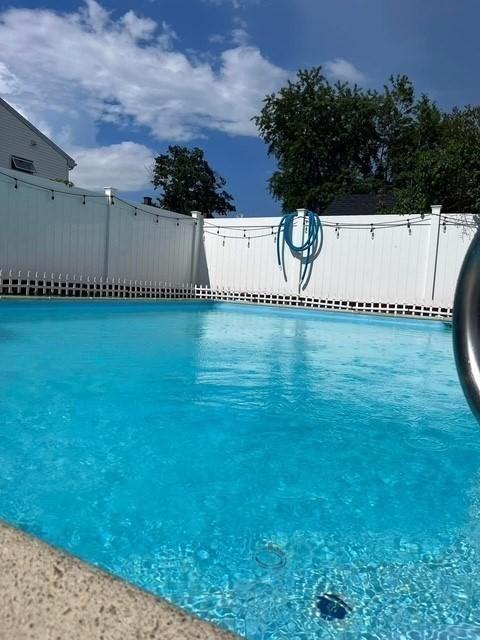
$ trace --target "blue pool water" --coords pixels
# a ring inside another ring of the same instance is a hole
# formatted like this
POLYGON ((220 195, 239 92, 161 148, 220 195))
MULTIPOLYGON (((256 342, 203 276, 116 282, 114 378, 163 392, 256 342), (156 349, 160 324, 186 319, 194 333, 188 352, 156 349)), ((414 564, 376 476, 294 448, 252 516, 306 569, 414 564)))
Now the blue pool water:
POLYGON ((442 323, 370 318, 203 303, 6 301, 0 303, 0 517, 252 640, 433 638, 440 630, 480 637, 479 535, 480 491, 480 429, 470 414, 457 381, 451 350, 451 333, 442 323), (325 591, 337 593, 354 609, 343 621, 323 620, 315 606, 316 598, 325 591))

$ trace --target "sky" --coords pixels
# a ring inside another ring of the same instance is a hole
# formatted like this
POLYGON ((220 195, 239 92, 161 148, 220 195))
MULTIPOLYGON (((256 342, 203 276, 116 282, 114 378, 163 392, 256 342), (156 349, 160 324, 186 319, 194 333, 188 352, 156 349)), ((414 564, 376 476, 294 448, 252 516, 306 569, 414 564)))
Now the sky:
POLYGON ((265 95, 279 89, 302 68, 322 65, 328 78, 380 89, 391 74, 406 73, 420 92, 428 93, 444 108, 480 103, 478 25, 480 21, 479 0, 52 0, 37 1, 23 0, 0 1, 0 95, 77 160, 77 166, 70 174, 75 185, 96 189, 112 185, 133 201, 154 193, 149 179, 154 156, 165 151, 170 143, 202 147, 212 167, 227 180, 227 189, 234 197, 238 213, 246 216, 279 215, 280 205, 269 196, 267 180, 276 167, 252 124, 252 117, 259 112, 265 95))

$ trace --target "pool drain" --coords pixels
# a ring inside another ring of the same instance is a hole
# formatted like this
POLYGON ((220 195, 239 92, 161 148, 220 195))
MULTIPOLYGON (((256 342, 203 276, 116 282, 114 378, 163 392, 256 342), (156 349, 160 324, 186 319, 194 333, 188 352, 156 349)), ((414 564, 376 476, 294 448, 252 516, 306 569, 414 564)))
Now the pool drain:
POLYGON ((255 560, 262 568, 273 569, 279 569, 286 565, 286 553, 277 545, 275 543, 269 542, 257 551, 255 555, 255 560))
POLYGON ((346 603, 336 594, 328 593, 324 593, 317 599, 316 605, 322 617, 328 620, 343 620, 348 614, 352 612, 352 608, 346 603))

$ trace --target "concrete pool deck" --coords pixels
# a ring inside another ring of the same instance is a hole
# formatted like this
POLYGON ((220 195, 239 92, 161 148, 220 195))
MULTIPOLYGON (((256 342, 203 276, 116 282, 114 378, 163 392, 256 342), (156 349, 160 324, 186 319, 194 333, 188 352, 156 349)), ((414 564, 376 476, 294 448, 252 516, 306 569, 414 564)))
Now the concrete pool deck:
POLYGON ((0 640, 130 640, 158 639, 170 640, 235 640, 236 636, 204 622, 160 599, 55 548, 0 521, 0 640))

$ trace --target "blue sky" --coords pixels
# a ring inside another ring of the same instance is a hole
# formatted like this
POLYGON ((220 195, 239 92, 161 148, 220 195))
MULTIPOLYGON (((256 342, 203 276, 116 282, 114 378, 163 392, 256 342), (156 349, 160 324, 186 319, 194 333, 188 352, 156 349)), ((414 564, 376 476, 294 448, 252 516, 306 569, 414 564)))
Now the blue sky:
POLYGON ((97 188, 111 183, 134 200, 150 192, 148 170, 154 154, 172 143, 202 146, 212 166, 227 179, 227 187, 234 195, 238 211, 246 215, 274 215, 280 206, 269 197, 266 182, 274 167, 249 118, 259 110, 263 95, 279 87, 300 68, 322 64, 330 78, 355 81, 366 86, 380 87, 392 73, 407 73, 420 91, 428 92, 443 108, 480 102, 478 29, 480 2, 472 0, 139 0, 134 2, 106 0, 52 1, 14 0, 0 4, 0 95, 71 153, 79 165, 70 175, 77 184, 97 188))

